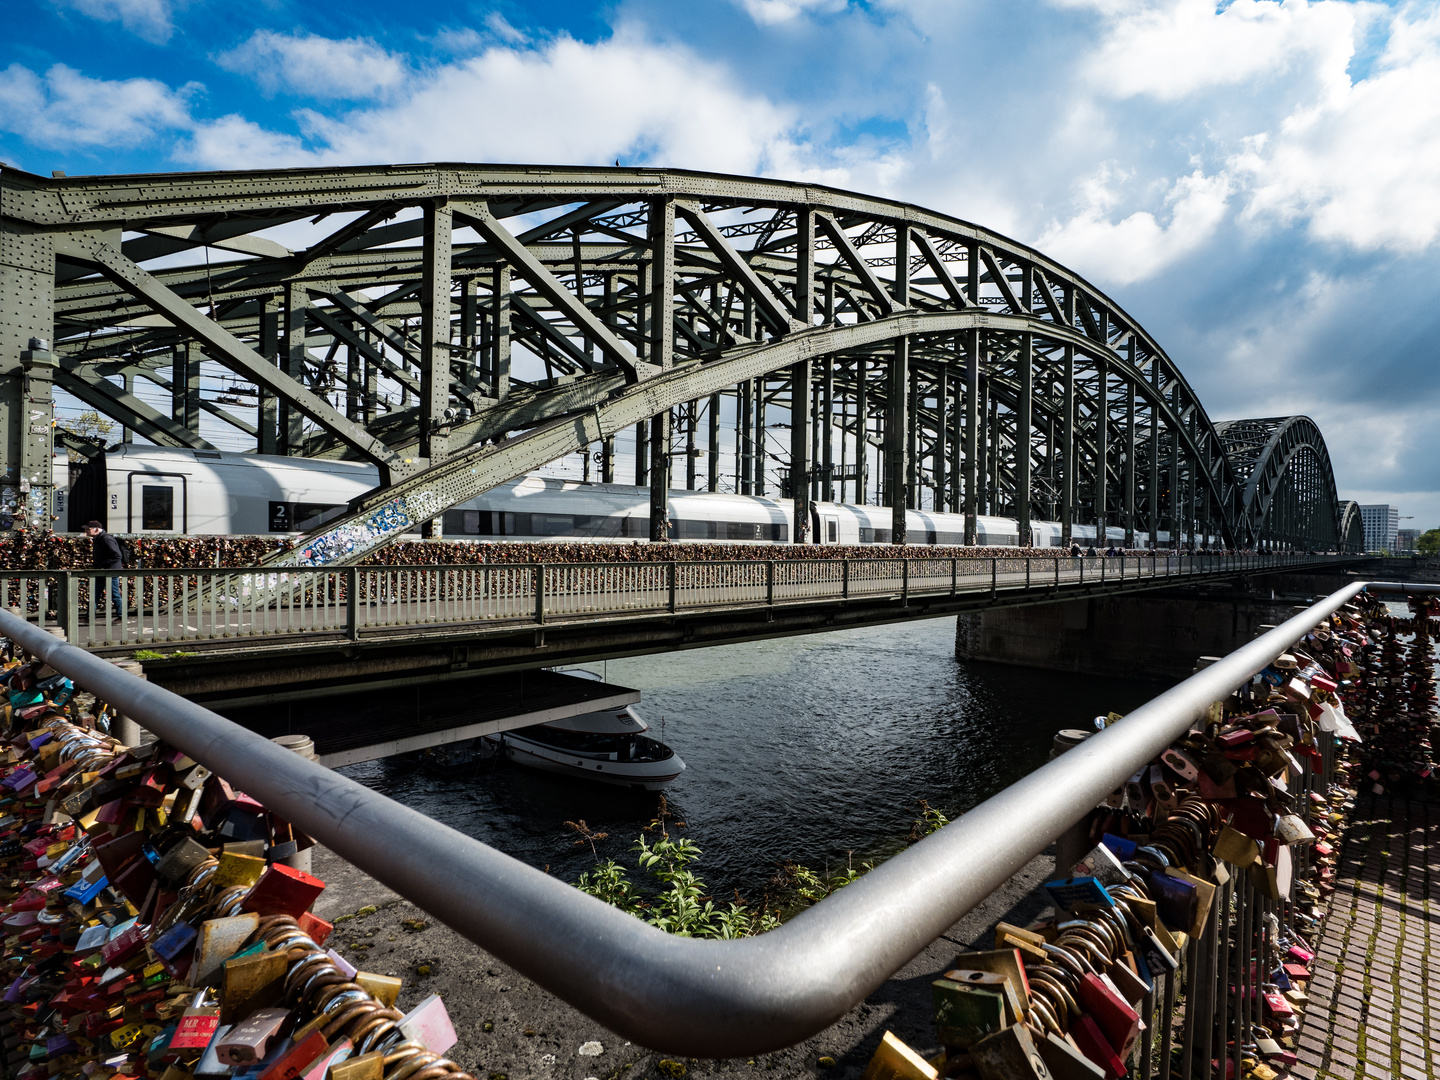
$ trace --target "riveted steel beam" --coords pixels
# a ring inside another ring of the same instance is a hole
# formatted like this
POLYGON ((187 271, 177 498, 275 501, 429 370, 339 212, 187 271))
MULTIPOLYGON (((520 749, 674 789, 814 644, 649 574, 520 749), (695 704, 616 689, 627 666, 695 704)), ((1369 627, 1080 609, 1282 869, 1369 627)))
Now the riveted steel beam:
POLYGON ((273 391, 386 471, 403 471, 396 456, 385 445, 338 412, 299 382, 266 363, 258 354, 155 280, 152 276, 102 240, 83 241, 69 238, 57 243, 57 254, 97 268, 207 346, 216 360, 273 391))

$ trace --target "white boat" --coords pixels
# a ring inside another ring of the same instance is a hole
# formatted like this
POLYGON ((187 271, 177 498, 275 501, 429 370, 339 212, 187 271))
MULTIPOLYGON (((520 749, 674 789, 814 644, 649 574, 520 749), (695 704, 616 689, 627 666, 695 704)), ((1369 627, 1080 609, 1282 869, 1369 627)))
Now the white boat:
POLYGON ((483 737, 516 764, 620 786, 656 791, 679 776, 686 766, 670 747, 646 734, 649 725, 630 707, 589 713, 483 737))

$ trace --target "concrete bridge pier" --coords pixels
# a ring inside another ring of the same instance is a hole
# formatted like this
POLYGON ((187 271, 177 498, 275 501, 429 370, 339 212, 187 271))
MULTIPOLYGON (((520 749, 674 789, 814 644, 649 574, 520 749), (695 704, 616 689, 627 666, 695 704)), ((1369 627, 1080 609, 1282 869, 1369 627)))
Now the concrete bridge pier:
POLYGON ((1237 593, 1200 594, 1177 591, 1158 594, 1098 596, 1030 606, 992 609, 957 615, 956 655, 960 658, 1098 675, 1180 679, 1189 676, 1199 655, 1226 655, 1254 637, 1259 627, 1277 624, 1293 613, 1294 601, 1270 599, 1268 591, 1257 596, 1237 593))

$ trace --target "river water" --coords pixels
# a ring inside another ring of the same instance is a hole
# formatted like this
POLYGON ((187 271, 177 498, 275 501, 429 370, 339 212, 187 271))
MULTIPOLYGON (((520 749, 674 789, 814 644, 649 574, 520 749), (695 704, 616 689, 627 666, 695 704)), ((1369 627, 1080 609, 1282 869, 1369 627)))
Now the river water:
MULTIPOLYGON (((782 860, 797 861, 822 872, 899 850, 922 800, 954 817, 1044 762, 1057 729, 1087 726, 1097 713, 1130 710, 1165 689, 1165 683, 1046 672, 955 659, 953 618, 866 628, 592 664, 612 682, 643 691, 637 710, 688 766, 665 792, 670 811, 704 853, 696 868, 719 900, 737 889, 753 899, 782 860)), ((436 778, 401 758, 347 767, 343 773, 500 850, 571 882, 596 859, 564 822, 581 820, 610 837, 598 845, 600 855, 630 863, 628 849, 656 814, 658 795, 554 776, 502 761, 484 762, 464 777, 436 778)))

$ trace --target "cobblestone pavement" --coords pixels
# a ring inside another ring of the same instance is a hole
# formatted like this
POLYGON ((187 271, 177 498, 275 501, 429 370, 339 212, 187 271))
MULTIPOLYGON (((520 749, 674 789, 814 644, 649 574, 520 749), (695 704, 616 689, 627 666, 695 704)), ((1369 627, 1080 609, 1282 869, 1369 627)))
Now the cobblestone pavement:
POLYGON ((1385 797, 1358 799, 1341 851, 1331 909, 1321 935, 1293 1075, 1304 1080, 1359 1080, 1365 1078, 1440 1080, 1440 985, 1433 981, 1432 949, 1440 946, 1440 902, 1432 900, 1432 882, 1440 881, 1440 805, 1385 797))

